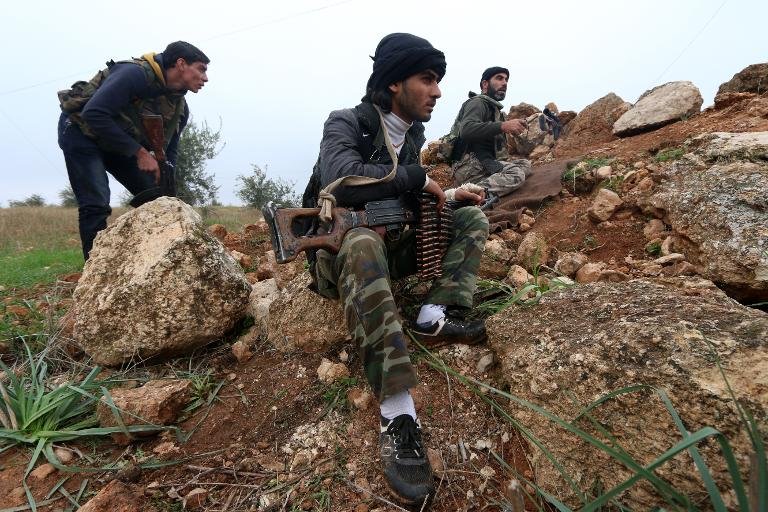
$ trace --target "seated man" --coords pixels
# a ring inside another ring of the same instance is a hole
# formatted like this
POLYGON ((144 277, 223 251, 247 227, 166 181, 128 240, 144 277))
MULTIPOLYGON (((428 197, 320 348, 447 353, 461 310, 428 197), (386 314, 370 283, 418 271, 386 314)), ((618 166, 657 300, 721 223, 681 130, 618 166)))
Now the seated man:
POLYGON ((470 92, 468 100, 462 105, 451 132, 457 136, 452 153, 454 180, 454 184, 474 183, 483 187, 489 200, 509 194, 521 186, 531 171, 530 162, 526 159, 509 160, 506 145, 506 134, 520 135, 527 128, 524 119, 515 119, 505 120, 500 101, 505 97, 510 71, 501 67, 490 67, 483 72, 480 84, 481 94, 470 92))
MULTIPOLYGON (((415 231, 407 228, 398 235, 359 226, 348 231, 337 254, 318 250, 315 271, 319 292, 343 302, 348 329, 359 349, 366 377, 380 403, 380 450, 386 479, 394 494, 406 504, 422 503, 434 494, 433 478, 409 388, 416 385, 416 371, 410 360, 407 341, 389 281, 416 272, 415 231)), ((396 33, 383 38, 376 49, 373 68, 362 103, 356 107, 332 112, 325 124, 318 161, 310 185, 319 178, 322 187, 321 202, 333 194, 338 205, 359 208, 366 202, 397 197, 412 192, 434 194, 440 208, 446 198, 438 184, 427 177, 419 162, 420 150, 425 140, 423 122, 427 122, 441 93, 438 84, 446 70, 445 56, 425 40, 410 34, 396 33), (369 183, 360 185, 349 181, 364 181, 366 176, 369 183)), ((476 205, 455 210, 452 242, 442 260, 443 277, 436 279, 417 320, 418 336, 421 341, 477 343, 486 339, 484 322, 465 322, 445 313, 447 309, 471 307, 481 254, 488 235, 488 221, 476 205)), ((455 191, 455 200, 479 204, 483 197, 461 188, 455 191)), ((305 198, 318 195, 308 189, 305 198)))

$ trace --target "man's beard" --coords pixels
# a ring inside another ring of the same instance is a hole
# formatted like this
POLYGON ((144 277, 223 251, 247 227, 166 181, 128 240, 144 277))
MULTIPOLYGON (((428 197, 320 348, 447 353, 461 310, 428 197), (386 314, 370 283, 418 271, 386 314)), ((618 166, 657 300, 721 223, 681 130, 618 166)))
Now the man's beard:
POLYGON ((411 122, 415 121, 422 122, 428 122, 431 118, 431 113, 427 112, 422 112, 418 104, 418 100, 410 95, 408 90, 404 88, 399 104, 401 112, 411 120, 411 122))
POLYGON ((487 95, 497 100, 497 101, 501 101, 505 99, 506 91, 501 91, 494 89, 489 83, 488 88, 487 95))

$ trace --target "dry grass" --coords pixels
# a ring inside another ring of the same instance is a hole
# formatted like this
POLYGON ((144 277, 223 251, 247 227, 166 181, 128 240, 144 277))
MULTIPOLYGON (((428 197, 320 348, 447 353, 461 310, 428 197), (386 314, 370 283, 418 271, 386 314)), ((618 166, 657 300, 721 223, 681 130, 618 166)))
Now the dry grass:
MULTIPOLYGON (((77 208, 51 207, 28 207, 0 208, 0 251, 13 253, 37 249, 45 249, 50 250, 79 247, 80 243, 77 222, 77 208)), ((261 220, 260 212, 252 208, 228 206, 196 208, 203 217, 206 225, 218 223, 225 225, 229 231, 240 231, 244 225, 261 220)), ((109 223, 130 209, 123 207, 115 207, 109 223)))
POLYGON ((78 247, 80 243, 77 224, 77 210, 73 208, 52 207, 26 207, 4 208, 0 209, 0 251, 7 252, 20 252, 35 249, 54 249, 72 247, 78 247))

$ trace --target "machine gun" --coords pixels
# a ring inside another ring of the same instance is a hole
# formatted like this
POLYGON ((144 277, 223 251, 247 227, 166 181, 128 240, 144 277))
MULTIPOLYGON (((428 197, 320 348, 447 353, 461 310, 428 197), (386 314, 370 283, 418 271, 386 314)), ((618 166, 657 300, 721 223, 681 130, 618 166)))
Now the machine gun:
POLYGON ((134 196, 130 201, 130 205, 136 207, 163 196, 176 197, 175 169, 172 163, 167 160, 165 153, 165 138, 163 122, 163 116, 154 114, 142 114, 141 119, 145 134, 150 146, 151 151, 158 163, 159 170, 155 175, 155 180, 156 186, 145 190, 134 196))
POLYGON ((435 198, 431 194, 423 193, 411 200, 402 198, 367 202, 362 210, 339 207, 333 208, 330 229, 325 234, 303 233, 308 223, 302 222, 308 218, 317 218, 321 208, 280 208, 271 201, 262 208, 263 216, 270 228, 271 239, 277 263, 286 263, 294 260, 300 252, 322 249, 337 253, 347 232, 356 227, 384 227, 387 233, 396 235, 406 224, 416 229, 416 253, 419 278, 430 279, 441 276, 441 262, 452 236, 453 210, 458 204, 446 204, 441 211, 437 211, 435 198), (297 226, 301 232, 296 232, 297 226))

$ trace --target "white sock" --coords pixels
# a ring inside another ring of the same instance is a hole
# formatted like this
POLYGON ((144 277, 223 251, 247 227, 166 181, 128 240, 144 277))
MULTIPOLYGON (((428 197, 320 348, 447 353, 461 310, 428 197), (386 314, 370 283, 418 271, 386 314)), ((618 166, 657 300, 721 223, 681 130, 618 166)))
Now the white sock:
POLYGON ((417 320, 417 324, 434 324, 445 317, 445 305, 425 304, 421 308, 417 320))
POLYGON ((406 390, 385 398, 380 404, 380 411, 382 416, 388 420, 391 420, 403 414, 408 414, 416 421, 416 417, 415 404, 408 390, 406 390))

